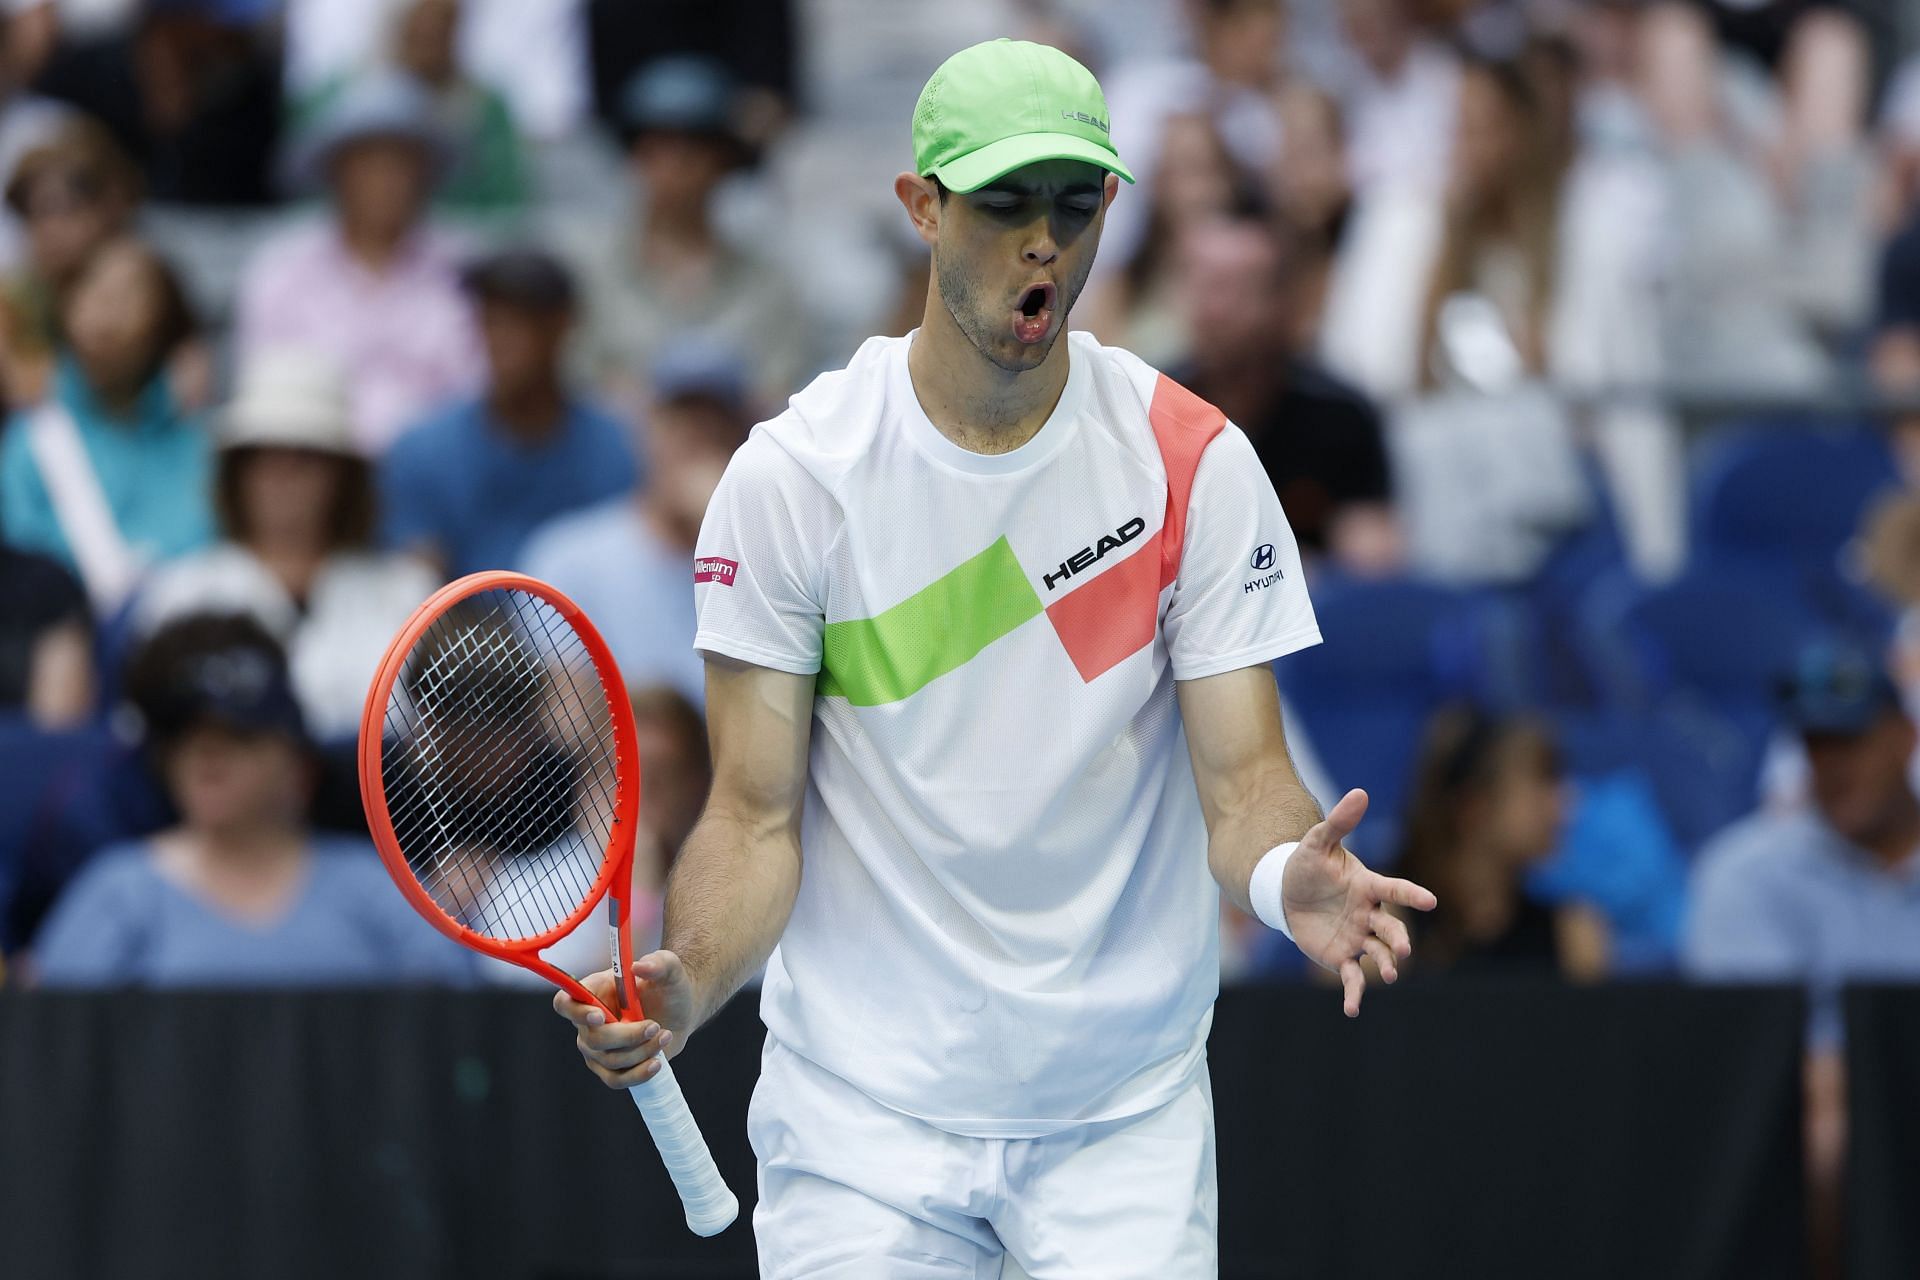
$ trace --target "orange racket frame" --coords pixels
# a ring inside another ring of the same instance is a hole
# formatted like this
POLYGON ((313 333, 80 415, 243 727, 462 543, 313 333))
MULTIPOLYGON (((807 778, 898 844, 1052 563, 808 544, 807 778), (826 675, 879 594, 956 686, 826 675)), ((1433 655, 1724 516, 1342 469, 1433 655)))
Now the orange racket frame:
POLYGON ((458 579, 433 594, 418 607, 387 648, 370 689, 361 722, 358 755, 360 788, 374 843, 392 878, 414 907, 441 932, 474 951, 528 968, 566 991, 576 1001, 601 1006, 611 1020, 638 1021, 644 1017, 632 968, 630 928, 630 887, 641 783, 635 722, 625 686, 608 645, 582 610, 558 589, 529 576, 503 571, 484 571, 458 579), (510 942, 495 940, 459 924, 420 884, 394 834, 383 783, 384 718, 395 686, 420 638, 456 604, 488 590, 516 590, 549 603, 578 634, 610 706, 615 749, 615 800, 611 839, 622 846, 603 859, 600 872, 587 896, 573 913, 546 933, 510 942), (575 978, 543 959, 538 952, 569 934, 610 894, 615 904, 615 952, 624 1008, 609 1009, 575 978))

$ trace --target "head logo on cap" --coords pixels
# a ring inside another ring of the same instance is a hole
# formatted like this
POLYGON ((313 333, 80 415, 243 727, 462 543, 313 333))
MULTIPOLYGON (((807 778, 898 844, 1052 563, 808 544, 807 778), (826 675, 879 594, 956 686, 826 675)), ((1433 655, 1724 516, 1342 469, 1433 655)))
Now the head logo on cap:
POLYGON ((1110 171, 1131 183, 1134 179, 1112 145, 1107 103, 1098 82, 1087 68, 1058 49, 1035 43, 1002 39, 974 45, 955 54, 938 68, 923 89, 913 117, 913 132, 916 172, 936 176, 950 191, 971 192, 1024 165, 1055 159, 1080 160, 1110 171))

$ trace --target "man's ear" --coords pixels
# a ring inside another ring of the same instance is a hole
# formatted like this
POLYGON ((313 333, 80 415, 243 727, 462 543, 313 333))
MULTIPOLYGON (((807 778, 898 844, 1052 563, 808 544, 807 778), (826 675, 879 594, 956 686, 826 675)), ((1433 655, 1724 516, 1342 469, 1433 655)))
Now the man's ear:
POLYGON ((1109 172, 1104 179, 1103 208, 1109 207, 1117 195, 1121 184, 1120 178, 1115 174, 1109 172))
POLYGON ((896 177, 894 188, 897 197, 905 209, 921 239, 930 247, 938 241, 940 205, 936 188, 931 180, 911 172, 902 172, 896 177))

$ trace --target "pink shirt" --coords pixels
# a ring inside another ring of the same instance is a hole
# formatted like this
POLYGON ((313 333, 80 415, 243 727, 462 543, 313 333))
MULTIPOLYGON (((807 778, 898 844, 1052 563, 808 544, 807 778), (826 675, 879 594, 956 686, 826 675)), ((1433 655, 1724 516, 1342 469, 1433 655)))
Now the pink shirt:
POLYGON ((293 345, 324 352, 340 362, 351 382, 356 443, 370 456, 379 456, 400 432, 448 399, 473 393, 481 383, 484 363, 470 308, 460 286, 456 254, 444 241, 428 232, 416 236, 389 270, 377 274, 348 254, 332 223, 292 230, 267 243, 247 267, 240 294, 236 334, 242 355, 264 348, 293 345))

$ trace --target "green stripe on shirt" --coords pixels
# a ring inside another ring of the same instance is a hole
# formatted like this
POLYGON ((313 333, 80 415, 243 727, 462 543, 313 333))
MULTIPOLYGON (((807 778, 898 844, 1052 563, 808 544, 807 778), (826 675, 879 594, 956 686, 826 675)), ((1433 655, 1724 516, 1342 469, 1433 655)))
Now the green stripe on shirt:
POLYGON ((873 706, 903 700, 940 676, 964 665, 991 643, 1043 613, 1043 606, 1004 537, 918 592, 872 618, 832 622, 825 627, 823 667, 817 690, 820 696, 845 696, 852 705, 873 706))

